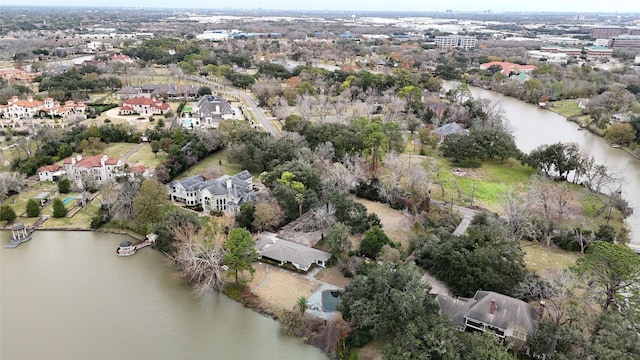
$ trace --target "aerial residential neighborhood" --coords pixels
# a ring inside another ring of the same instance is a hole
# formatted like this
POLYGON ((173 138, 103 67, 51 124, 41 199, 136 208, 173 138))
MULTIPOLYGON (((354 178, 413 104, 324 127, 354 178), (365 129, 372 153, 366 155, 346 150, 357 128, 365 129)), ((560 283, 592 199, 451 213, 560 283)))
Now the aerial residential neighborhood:
POLYGON ((444 4, 423 2, 260 3, 242 0, 220 10, 194 0, 178 4, 103 2, 76 8, 70 1, 44 7, 28 0, 0 5, 0 223, 2 238, 2 359, 166 358, 291 359, 636 359, 640 351, 640 51, 640 9, 635 3, 616 1, 605 4, 484 2, 482 11, 457 1, 444 4))

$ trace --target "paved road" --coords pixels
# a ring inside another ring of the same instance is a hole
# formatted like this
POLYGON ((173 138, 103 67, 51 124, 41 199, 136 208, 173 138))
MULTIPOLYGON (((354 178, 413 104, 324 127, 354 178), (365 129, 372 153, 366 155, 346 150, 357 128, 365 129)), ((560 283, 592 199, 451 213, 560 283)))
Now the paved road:
POLYGON ((221 94, 229 95, 232 97, 240 98, 249 109, 245 108, 245 110, 249 110, 254 116, 254 123, 256 122, 267 132, 276 137, 282 136, 280 132, 267 117, 252 96, 244 91, 219 82, 215 82, 203 77, 193 76, 189 76, 188 79, 194 81, 204 84, 221 94))
POLYGON ((458 236, 463 235, 466 230, 470 224, 474 216, 480 212, 480 211, 468 208, 455 205, 452 206, 450 203, 435 200, 431 199, 432 203, 442 207, 452 207, 452 209, 457 211, 462 214, 462 219, 458 226, 452 234, 458 236))

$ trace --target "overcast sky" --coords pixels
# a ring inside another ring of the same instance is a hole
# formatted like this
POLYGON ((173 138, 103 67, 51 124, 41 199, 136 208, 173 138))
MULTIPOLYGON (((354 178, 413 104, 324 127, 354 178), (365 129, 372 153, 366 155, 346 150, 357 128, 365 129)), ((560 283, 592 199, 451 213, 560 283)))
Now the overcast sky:
POLYGON ((235 9, 247 9, 308 10, 387 11, 443 11, 450 9, 457 11, 480 11, 484 10, 501 11, 572 12, 578 13, 593 12, 640 12, 640 0, 538 0, 534 1, 518 0, 455 0, 441 1, 419 0, 274 0, 182 0, 178 1, 174 0, 60 0, 56 1, 44 0, 0 0, 0 5, 8 5, 89 6, 126 6, 184 8, 235 9))

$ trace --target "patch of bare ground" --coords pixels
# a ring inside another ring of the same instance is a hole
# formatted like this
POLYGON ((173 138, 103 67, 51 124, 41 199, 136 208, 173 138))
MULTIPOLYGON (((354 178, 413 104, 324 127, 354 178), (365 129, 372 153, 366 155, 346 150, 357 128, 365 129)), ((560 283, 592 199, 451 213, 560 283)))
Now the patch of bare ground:
POLYGON ((412 229, 412 225, 408 217, 402 211, 393 209, 388 205, 359 198, 355 198, 355 200, 361 203, 366 207, 368 212, 376 213, 380 219, 383 226, 384 231, 392 241, 401 243, 405 250, 409 247, 409 243, 414 234, 412 229))
POLYGON ((368 343, 359 350, 357 360, 383 360, 382 352, 384 345, 383 341, 377 340, 368 343))
POLYGON ((263 264, 256 264, 254 278, 248 285, 248 289, 253 289, 252 293, 261 300, 270 313, 277 314, 284 310, 293 310, 298 298, 302 296, 309 297, 320 284, 309 280, 298 274, 269 265, 263 264))
POLYGON ((351 280, 352 279, 344 277, 338 266, 332 266, 334 267, 321 269, 315 276, 315 279, 327 283, 343 288, 350 284, 351 280))
POLYGON ((431 288, 430 293, 435 294, 445 295, 451 297, 452 295, 446 285, 441 281, 437 279, 432 275, 427 272, 422 276, 422 281, 430 284, 431 288))

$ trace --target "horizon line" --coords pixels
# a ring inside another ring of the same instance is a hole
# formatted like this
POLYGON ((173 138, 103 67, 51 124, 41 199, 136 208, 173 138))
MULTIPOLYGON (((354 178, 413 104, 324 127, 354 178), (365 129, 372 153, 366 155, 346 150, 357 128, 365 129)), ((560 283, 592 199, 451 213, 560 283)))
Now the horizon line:
POLYGON ((274 12, 278 11, 301 12, 305 12, 366 13, 374 12, 377 13, 440 13, 447 14, 462 13, 485 14, 485 15, 510 13, 511 14, 615 14, 619 15, 623 14, 628 15, 640 14, 639 10, 626 12, 622 11, 543 11, 493 10, 489 9, 485 10, 419 10, 357 10, 323 9, 283 9, 247 8, 216 8, 194 7, 177 7, 155 6, 131 6, 109 5, 63 5, 59 4, 53 5, 34 5, 12 4, 0 4, 0 8, 6 7, 23 8, 69 8, 92 9, 100 9, 104 8, 111 9, 148 9, 171 10, 205 10, 229 12, 230 11, 265 11, 274 12))

